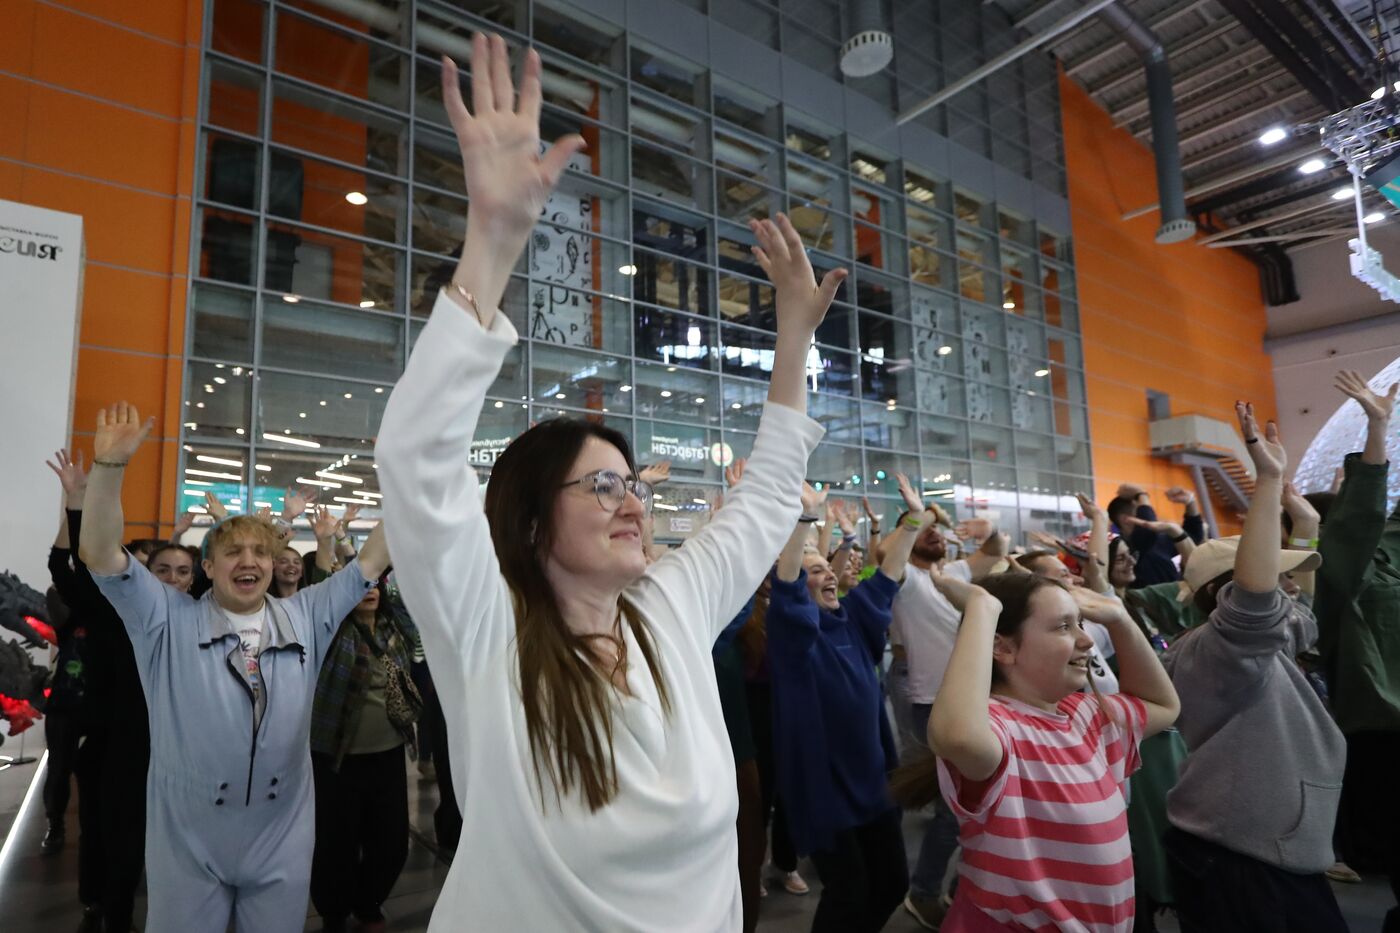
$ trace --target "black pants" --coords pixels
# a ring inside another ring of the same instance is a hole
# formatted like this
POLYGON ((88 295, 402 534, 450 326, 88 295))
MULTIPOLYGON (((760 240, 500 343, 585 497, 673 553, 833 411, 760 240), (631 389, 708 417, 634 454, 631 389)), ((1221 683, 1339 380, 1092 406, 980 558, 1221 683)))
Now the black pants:
POLYGON ((380 905, 387 899, 407 859, 409 826, 405 750, 400 746, 385 752, 345 756, 338 772, 333 770, 331 757, 313 752, 312 757, 316 799, 316 836, 311 879, 311 899, 322 919, 341 922, 352 913, 362 921, 383 920, 380 905))
POLYGON ((45 740, 48 752, 47 770, 43 793, 46 816, 49 821, 63 824, 71 795, 71 783, 76 771, 80 740, 83 729, 80 712, 76 710, 61 710, 51 709, 46 711, 44 719, 45 740))
MULTIPOLYGON (((426 662, 413 662, 410 668, 410 676, 424 701, 425 705, 436 699, 436 692, 426 662)), ((417 757, 419 762, 434 762, 434 735, 427 725, 427 717, 423 715, 415 726, 417 741, 417 757)))
POLYGON ((439 803, 434 813, 435 838, 440 848, 450 851, 457 849, 462 827, 462 817, 456 800, 452 782, 447 729, 439 695, 435 690, 424 696, 425 704, 418 727, 421 734, 425 733, 431 736, 439 799, 439 803))
POLYGON ((773 750, 773 740, 771 687, 768 683, 750 682, 746 684, 746 697, 760 778, 762 797, 762 815, 766 832, 771 819, 771 861, 774 867, 785 873, 797 868, 797 855, 788 830, 786 814, 776 791, 776 780, 773 750))
MULTIPOLYGON (((1400 796, 1396 792, 1391 775, 1395 756, 1400 753, 1400 732, 1367 731, 1347 735, 1347 757, 1339 819, 1346 828, 1347 848, 1345 855, 1355 867, 1373 862, 1386 874, 1394 897, 1400 901, 1400 796), (1360 858, 1352 851, 1359 850, 1360 858)), ((1392 910, 1388 923, 1400 928, 1400 910, 1392 910)))
POLYGON ((132 928, 135 895, 144 867, 146 780, 149 762, 149 738, 145 721, 123 717, 112 723, 95 724, 89 731, 78 754, 80 843, 79 848, 79 899, 86 905, 100 904, 106 930, 127 931, 132 928))
POLYGON ((1298 875, 1225 848, 1172 827, 1163 838, 1171 874, 1181 933, 1347 933, 1348 927, 1325 875, 1298 875))
POLYGON ((900 809, 895 808, 866 824, 838 833, 834 850, 810 853, 823 885, 820 901, 811 928, 814 933, 878 933, 906 895, 909 877, 900 809))

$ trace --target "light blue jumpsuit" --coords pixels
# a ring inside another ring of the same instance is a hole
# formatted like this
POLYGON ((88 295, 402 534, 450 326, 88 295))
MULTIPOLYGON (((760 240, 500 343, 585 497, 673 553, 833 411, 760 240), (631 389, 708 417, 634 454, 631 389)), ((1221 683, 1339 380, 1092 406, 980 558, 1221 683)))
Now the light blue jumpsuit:
POLYGON ((290 933, 304 929, 314 840, 314 798, 309 746, 310 717, 320 666, 340 624, 375 582, 365 579, 356 560, 330 578, 285 600, 267 596, 268 632, 260 658, 265 709, 255 734, 253 693, 246 678, 239 637, 210 592, 198 601, 161 583, 137 561, 129 558, 126 572, 93 578, 121 617, 132 642, 149 711, 151 752, 147 792, 146 862, 148 899, 147 933, 224 933, 232 910, 239 933, 290 933))

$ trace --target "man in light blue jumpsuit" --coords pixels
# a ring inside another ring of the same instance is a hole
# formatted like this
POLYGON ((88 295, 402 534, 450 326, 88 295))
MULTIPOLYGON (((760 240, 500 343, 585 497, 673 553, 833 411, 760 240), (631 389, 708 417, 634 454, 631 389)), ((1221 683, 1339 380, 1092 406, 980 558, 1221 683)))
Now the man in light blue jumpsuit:
POLYGON ((322 583, 282 600, 267 595, 276 532, 258 519, 238 516, 216 530, 205 566, 214 587, 198 601, 167 587, 121 549, 120 470, 146 434, 133 408, 123 405, 99 416, 96 460, 84 506, 94 530, 84 523, 81 546, 99 588, 120 615, 132 641, 149 710, 151 754, 147 794, 147 933, 224 933, 231 915, 240 933, 288 933, 304 929, 314 840, 314 799, 309 746, 310 717, 320 666, 338 627, 388 565, 381 529, 373 531, 359 558, 322 583), (263 621, 251 653, 239 627, 261 616, 263 621))

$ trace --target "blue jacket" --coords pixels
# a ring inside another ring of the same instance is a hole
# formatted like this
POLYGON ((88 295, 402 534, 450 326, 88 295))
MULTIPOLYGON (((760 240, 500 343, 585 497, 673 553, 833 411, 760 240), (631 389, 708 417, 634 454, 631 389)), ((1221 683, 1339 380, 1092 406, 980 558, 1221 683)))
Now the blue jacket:
POLYGON ((866 823, 895 807, 888 793, 887 774, 898 762, 876 669, 884 651, 898 584, 880 571, 851 590, 834 613, 821 609, 810 599, 804 570, 796 581, 787 584, 774 577, 767 619, 768 657, 773 694, 774 759, 779 792, 788 816, 789 830, 800 852, 830 851, 839 832, 866 823))

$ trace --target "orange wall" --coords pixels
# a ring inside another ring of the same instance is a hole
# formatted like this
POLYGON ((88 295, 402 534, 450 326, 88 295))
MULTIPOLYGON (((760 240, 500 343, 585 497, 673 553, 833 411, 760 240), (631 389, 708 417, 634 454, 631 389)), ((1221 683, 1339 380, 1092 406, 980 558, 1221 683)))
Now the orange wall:
MULTIPOLYGON (((202 5, 198 0, 5 0, 0 18, 0 186, 0 197, 84 216, 86 264, 72 442, 89 456, 97 407, 124 398, 158 419, 153 437, 128 467, 124 501, 129 536, 150 535, 172 523, 176 489, 192 179, 195 149, 202 5)), ((52 453, 25 451, 23 455, 41 458, 52 453)))
MULTIPOLYGON (((1248 260, 1227 249, 1212 249, 1191 243, 1162 246, 1152 240, 1160 221, 1156 213, 1124 223, 1122 213, 1156 200, 1154 160, 1150 150, 1125 131, 1114 128, 1111 118, 1079 87, 1062 75, 1061 88, 1065 152, 1086 371, 1087 393, 1098 501, 1107 503, 1120 483, 1130 481, 1149 487, 1160 509, 1167 486, 1192 484, 1189 471, 1150 456, 1146 389, 1170 394, 1173 414, 1200 414, 1232 422, 1236 399, 1253 400, 1262 416, 1276 417, 1271 362, 1263 347, 1266 314, 1256 269, 1248 260)), ((1217 518, 1227 534, 1235 524, 1235 517, 1217 505, 1217 518)))

